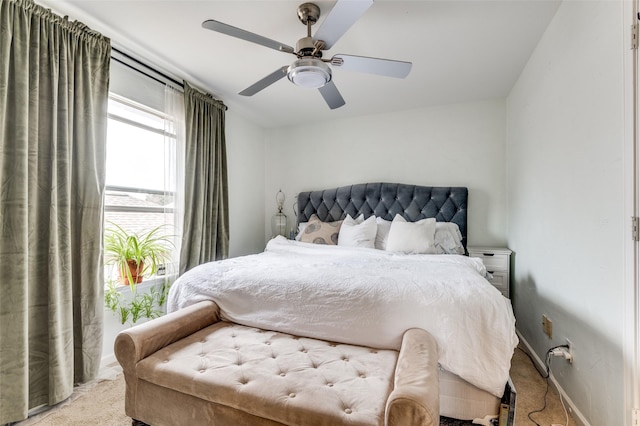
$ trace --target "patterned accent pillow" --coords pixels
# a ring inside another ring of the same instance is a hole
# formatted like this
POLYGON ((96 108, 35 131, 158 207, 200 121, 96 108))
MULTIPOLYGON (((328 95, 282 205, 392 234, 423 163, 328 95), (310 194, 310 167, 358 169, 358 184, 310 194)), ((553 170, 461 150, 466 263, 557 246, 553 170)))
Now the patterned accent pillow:
POLYGON ((303 242, 318 244, 337 245, 340 228, 342 224, 342 221, 328 222, 322 222, 314 213, 309 220, 301 236, 300 241, 303 242))

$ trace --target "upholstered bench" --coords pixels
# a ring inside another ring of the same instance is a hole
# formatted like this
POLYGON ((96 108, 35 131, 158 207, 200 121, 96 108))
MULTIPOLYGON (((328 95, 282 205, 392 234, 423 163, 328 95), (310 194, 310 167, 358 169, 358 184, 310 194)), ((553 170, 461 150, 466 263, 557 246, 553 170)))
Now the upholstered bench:
POLYGON ((329 342, 244 326, 220 320, 217 305, 212 302, 201 302, 190 307, 119 333, 115 343, 116 356, 123 368, 126 382, 125 412, 137 424, 168 425, 439 425, 439 397, 436 342, 431 335, 420 329, 410 329, 405 333, 400 351, 384 350, 329 342))

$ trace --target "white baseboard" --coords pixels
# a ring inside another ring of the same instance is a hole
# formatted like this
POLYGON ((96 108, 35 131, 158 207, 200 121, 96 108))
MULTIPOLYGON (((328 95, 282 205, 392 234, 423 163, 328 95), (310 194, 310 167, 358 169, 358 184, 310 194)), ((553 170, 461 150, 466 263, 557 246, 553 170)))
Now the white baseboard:
MULTIPOLYGON (((552 372, 550 374, 550 381, 556 390, 561 396, 568 410, 575 421, 580 426, 591 426, 590 424, 575 405, 571 399, 557 381, 552 372)), ((545 363, 541 360, 525 338, 522 335, 517 329, 516 332, 520 341, 524 346, 528 354, 530 355, 537 365, 538 371, 546 372, 546 368, 545 363)))
POLYGON ((112 364, 117 362, 117 359, 116 359, 114 354, 112 352, 112 354, 105 356, 102 357, 101 362, 100 368, 102 369, 112 364))

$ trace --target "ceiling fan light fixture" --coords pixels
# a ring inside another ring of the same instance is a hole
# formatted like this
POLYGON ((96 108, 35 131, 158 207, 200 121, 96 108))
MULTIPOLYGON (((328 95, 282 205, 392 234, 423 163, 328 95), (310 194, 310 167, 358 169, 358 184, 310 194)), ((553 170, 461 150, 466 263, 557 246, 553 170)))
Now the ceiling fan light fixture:
POLYGON ((287 75, 290 81, 298 86, 308 88, 319 88, 324 86, 331 81, 332 76, 330 67, 319 59, 313 58, 304 58, 297 60, 288 68, 287 75))

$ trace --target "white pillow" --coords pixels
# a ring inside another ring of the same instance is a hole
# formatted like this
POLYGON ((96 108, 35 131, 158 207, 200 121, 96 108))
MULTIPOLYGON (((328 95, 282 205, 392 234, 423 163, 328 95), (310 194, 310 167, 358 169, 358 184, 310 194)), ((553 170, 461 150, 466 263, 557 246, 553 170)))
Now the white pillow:
POLYGON ((296 241, 300 241, 302 235, 308 223, 309 222, 300 222, 298 225, 298 232, 295 238, 296 241))
POLYGON ((343 221, 338 238, 338 246, 357 247, 374 248, 374 245, 377 229, 375 216, 372 216, 365 220, 363 215, 357 219, 353 219, 349 214, 343 221), (357 223, 360 218, 364 221, 357 223))
POLYGON ((385 250, 390 229, 392 222, 385 220, 381 218, 377 217, 376 219, 377 227, 377 231, 375 239, 375 248, 381 250, 385 250))
POLYGON ((441 254, 464 254, 465 252, 462 242, 462 235, 457 224, 452 222, 436 222, 435 241, 436 253, 441 254))
POLYGON ((410 254, 432 254, 436 252, 434 242, 436 223, 436 218, 428 218, 415 222, 407 222, 401 215, 397 214, 392 221, 385 250, 410 254))
MULTIPOLYGON (((364 216, 364 214, 361 214, 354 219, 355 223, 360 224, 364 222, 365 221, 364 216)), ((347 217, 350 217, 349 213, 348 215, 347 213, 347 217)))

